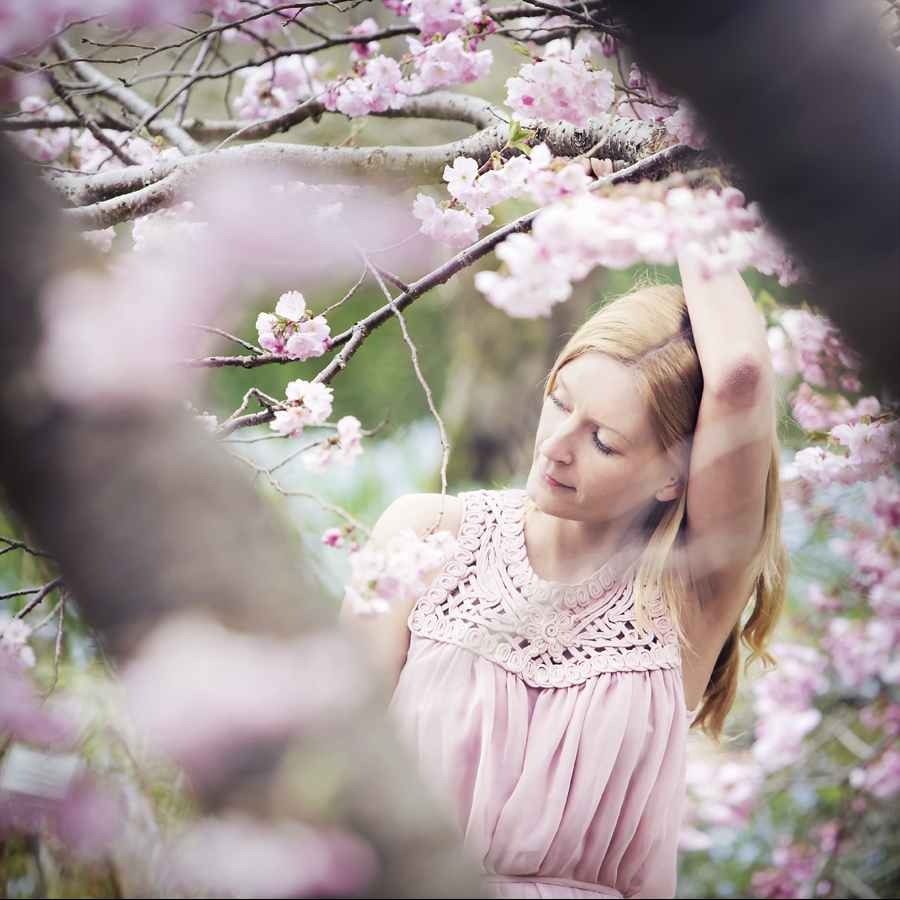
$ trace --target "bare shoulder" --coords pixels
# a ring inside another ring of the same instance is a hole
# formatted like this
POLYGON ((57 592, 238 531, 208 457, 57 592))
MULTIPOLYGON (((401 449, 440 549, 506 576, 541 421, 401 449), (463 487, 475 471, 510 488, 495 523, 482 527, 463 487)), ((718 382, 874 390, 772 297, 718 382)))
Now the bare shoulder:
POLYGON ((437 494, 409 494, 400 498, 390 505, 379 519, 374 528, 372 538, 375 542, 382 545, 401 530, 408 528, 420 535, 434 526, 436 531, 448 531, 456 537, 460 527, 462 515, 462 501, 456 497, 437 494))
MULTIPOLYGON (((373 619, 361 620, 354 615, 352 601, 345 600, 341 613, 341 620, 359 635, 368 649, 371 661, 382 673, 391 688, 395 686, 406 660, 410 638, 407 620, 418 598, 411 596, 392 603, 389 612, 373 619)), ((382 548, 397 534, 405 529, 410 529, 420 536, 433 527, 438 531, 448 531, 457 536, 462 516, 462 503, 458 498, 433 494, 414 494, 401 497, 389 506, 379 519, 373 530, 371 542, 382 548)), ((438 575, 437 569, 423 578, 427 585, 438 575)))

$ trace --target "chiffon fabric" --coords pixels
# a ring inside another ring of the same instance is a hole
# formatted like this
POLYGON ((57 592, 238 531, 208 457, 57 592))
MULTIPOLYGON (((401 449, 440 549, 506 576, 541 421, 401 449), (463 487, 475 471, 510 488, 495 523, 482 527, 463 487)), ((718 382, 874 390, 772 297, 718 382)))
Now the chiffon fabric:
POLYGON ((457 552, 409 615, 410 650, 390 707, 400 731, 417 758, 423 775, 458 821, 468 856, 484 870, 486 883, 495 896, 510 898, 662 898, 674 896, 676 849, 684 787, 684 745, 687 728, 678 637, 663 600, 656 596, 641 625, 635 619, 633 588, 639 547, 626 547, 592 577, 575 586, 539 580, 527 560, 523 530, 525 493, 482 491, 461 495, 464 510, 457 552))

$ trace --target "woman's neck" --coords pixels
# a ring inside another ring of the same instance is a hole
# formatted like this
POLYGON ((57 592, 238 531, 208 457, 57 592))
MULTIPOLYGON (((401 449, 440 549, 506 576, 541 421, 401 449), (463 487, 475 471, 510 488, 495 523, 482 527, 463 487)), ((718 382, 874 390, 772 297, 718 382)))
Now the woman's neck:
POLYGON ((642 535, 642 529, 634 523, 607 523, 604 528, 590 527, 581 522, 558 518, 544 513, 531 505, 526 514, 524 528, 526 550, 532 569, 541 579, 565 584, 575 584, 591 576, 624 547, 642 535))

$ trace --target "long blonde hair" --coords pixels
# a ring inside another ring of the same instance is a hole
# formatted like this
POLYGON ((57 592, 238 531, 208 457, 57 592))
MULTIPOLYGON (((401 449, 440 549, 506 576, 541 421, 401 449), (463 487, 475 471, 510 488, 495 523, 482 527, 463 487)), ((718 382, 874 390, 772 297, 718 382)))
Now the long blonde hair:
MULTIPOLYGON (((692 436, 695 429, 704 382, 682 288, 673 285, 643 284, 630 293, 602 307, 579 328, 563 348, 548 375, 544 398, 555 389, 558 371, 571 360, 587 352, 600 352, 629 366, 648 407, 652 424, 663 448, 678 470, 685 473, 684 488, 675 500, 657 501, 645 527, 646 546, 636 578, 636 598, 639 616, 657 590, 666 598, 682 640, 680 609, 689 589, 675 556, 684 551, 686 527, 686 500, 692 436)), ((757 573, 753 610, 743 626, 738 622, 719 654, 694 723, 713 736, 718 736, 736 695, 741 642, 749 649, 747 665, 759 658, 765 666, 775 663, 767 650, 784 605, 788 558, 781 536, 781 511, 778 441, 774 438, 767 478, 763 532, 755 559, 757 573)))

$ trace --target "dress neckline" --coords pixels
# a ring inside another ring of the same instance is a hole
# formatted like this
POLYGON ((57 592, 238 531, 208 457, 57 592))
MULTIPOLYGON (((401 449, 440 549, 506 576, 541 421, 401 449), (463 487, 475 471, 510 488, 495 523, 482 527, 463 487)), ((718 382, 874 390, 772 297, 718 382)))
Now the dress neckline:
POLYGON ((527 552, 524 531, 527 497, 524 489, 506 492, 515 502, 504 505, 501 514, 501 527, 504 537, 501 543, 501 554, 507 568, 517 568, 541 595, 582 594, 593 586, 607 589, 627 572, 639 558, 641 550, 637 539, 631 541, 617 551, 591 575, 578 582, 569 583, 543 579, 534 570, 527 552))

